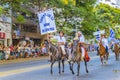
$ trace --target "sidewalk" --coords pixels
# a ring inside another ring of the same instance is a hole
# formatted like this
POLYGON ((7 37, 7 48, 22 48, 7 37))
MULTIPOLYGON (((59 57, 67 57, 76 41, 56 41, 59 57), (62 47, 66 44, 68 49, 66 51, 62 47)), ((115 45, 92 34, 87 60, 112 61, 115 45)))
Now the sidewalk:
MULTIPOLYGON (((9 64, 20 63, 24 62, 35 61, 44 59, 48 59, 50 57, 48 56, 41 56, 39 57, 27 58, 21 58, 10 60, 0 60, 0 65, 3 64, 9 64)), ((93 54, 96 55, 96 52, 97 51, 91 51, 93 52, 88 52, 89 56, 93 55, 93 54), (94 54, 94 53, 95 53, 95 54, 94 54)))
POLYGON ((20 58, 12 60, 0 60, 0 65, 3 64, 7 64, 20 63, 24 62, 35 61, 44 59, 48 59, 49 56, 42 56, 38 57, 28 58, 20 58))

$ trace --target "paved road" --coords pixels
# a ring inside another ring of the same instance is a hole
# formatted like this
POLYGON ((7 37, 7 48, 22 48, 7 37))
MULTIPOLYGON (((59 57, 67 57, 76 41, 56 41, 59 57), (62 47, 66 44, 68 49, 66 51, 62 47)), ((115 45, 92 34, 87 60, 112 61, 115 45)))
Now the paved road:
MULTIPOLYGON (((120 80, 120 61, 115 61, 115 58, 113 53, 110 54, 110 59, 109 57, 108 65, 101 65, 100 60, 98 55, 97 57, 95 52, 89 53, 90 57, 91 55, 91 60, 88 64, 89 73, 86 73, 85 70, 84 64, 82 61, 80 71, 80 76, 72 75, 69 69, 69 66, 66 61, 65 69, 65 73, 63 73, 59 75, 58 73, 58 69, 57 62, 54 66, 54 71, 53 75, 50 75, 50 63, 46 60, 48 59, 42 59, 42 60, 26 62, 22 63, 18 63, 10 64, 0 65, 0 80, 68 80, 66 79, 71 80, 120 80)), ((77 71, 76 67, 76 63, 74 67, 75 72, 77 71)))

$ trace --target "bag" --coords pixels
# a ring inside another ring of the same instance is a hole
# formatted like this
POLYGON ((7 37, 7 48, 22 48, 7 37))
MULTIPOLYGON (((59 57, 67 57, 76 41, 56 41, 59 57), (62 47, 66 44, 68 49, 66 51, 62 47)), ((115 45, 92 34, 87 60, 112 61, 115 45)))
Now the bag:
POLYGON ((85 59, 88 63, 90 60, 90 58, 86 50, 85 51, 85 59))

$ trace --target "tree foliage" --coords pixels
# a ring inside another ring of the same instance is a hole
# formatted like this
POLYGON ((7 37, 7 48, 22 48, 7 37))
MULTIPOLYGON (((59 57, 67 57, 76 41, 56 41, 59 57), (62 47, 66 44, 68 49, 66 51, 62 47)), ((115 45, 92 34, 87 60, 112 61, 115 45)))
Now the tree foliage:
POLYGON ((0 16, 3 12, 3 9, 0 5, 0 16))
POLYGON ((104 29, 105 29, 107 33, 108 36, 109 34, 109 28, 113 28, 115 31, 117 36, 119 32, 120 33, 118 28, 116 31, 115 26, 116 26, 120 25, 120 9, 112 7, 106 4, 102 4, 102 3, 98 5, 93 9, 93 11, 95 18, 94 20, 97 25, 94 25, 99 27, 97 28, 104 29))
MULTIPOLYGON (((28 8, 33 8, 37 6, 38 7, 38 11, 47 9, 52 8, 53 8, 55 16, 55 19, 58 31, 61 30, 63 30, 65 33, 66 34, 74 36, 73 35, 73 34, 75 31, 76 28, 78 31, 82 31, 86 38, 93 38, 93 32, 96 31, 97 28, 109 30, 108 28, 111 27, 113 27, 120 24, 120 9, 114 8, 108 5, 104 4, 100 4, 95 6, 96 0, 0 0, 0 4, 2 5, 7 4, 11 5, 8 7, 15 11, 22 12, 23 12, 30 15, 31 17, 30 10, 29 12, 28 8), (67 2, 64 2, 65 1, 67 2)), ((119 30, 115 32, 118 34, 120 31, 120 30, 119 30)), ((22 20, 20 15, 18 19, 22 20)), ((1 8, 0 11, 1 13, 1 8)), ((23 20, 23 15, 22 18, 23 20)))

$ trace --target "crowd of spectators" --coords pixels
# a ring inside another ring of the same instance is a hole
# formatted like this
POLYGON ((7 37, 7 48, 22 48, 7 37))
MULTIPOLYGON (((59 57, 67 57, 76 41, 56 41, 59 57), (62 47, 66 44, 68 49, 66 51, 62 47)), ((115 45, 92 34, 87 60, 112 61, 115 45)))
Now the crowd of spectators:
POLYGON ((34 57, 38 57, 42 55, 48 55, 47 52, 46 46, 44 42, 41 46, 34 45, 29 43, 27 43, 24 45, 20 44, 16 45, 12 46, 14 45, 7 46, 3 46, 5 45, 0 44, 0 60, 7 60, 11 59, 24 58, 34 57))

